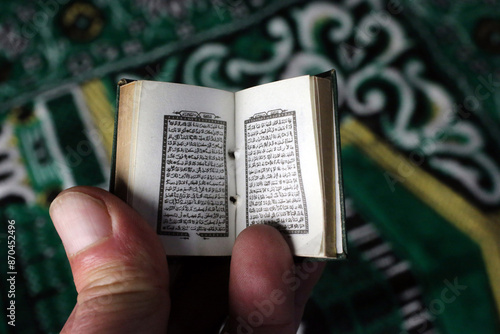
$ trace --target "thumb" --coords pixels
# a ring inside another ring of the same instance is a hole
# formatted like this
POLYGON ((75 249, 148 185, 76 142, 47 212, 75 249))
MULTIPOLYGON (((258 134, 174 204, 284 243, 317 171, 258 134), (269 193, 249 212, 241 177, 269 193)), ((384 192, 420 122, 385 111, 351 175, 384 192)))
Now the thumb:
POLYGON ((61 333, 143 333, 165 333, 169 313, 170 303, 168 292, 168 271, 165 253, 153 230, 136 212, 115 196, 101 189, 88 187, 75 187, 61 193, 53 202, 50 208, 50 213, 56 229, 64 245, 71 267, 78 295, 76 306, 61 333))

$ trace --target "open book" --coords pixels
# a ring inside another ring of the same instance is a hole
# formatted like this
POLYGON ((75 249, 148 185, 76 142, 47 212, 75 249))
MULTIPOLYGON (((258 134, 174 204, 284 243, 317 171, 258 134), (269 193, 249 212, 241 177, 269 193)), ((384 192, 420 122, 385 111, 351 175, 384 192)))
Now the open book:
POLYGON ((280 230, 287 240, 296 256, 323 258, 342 258, 346 252, 343 231, 343 203, 340 171, 338 129, 335 110, 336 92, 335 71, 322 76, 303 76, 253 87, 235 93, 216 89, 180 84, 149 81, 120 81, 111 190, 139 212, 156 230, 168 255, 230 255, 236 237, 243 229, 253 224, 270 224, 280 230))

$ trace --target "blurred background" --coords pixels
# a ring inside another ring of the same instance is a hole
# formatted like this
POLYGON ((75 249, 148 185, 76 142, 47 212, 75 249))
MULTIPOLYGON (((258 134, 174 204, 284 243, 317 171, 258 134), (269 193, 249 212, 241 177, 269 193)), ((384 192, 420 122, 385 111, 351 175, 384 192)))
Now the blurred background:
POLYGON ((0 333, 57 333, 74 306, 76 295, 65 253, 48 215, 48 205, 61 190, 78 184, 108 188, 117 81, 122 77, 184 83, 233 90, 304 74, 315 74, 334 68, 338 77, 344 186, 346 203, 349 260, 330 262, 307 307, 300 333, 500 333, 500 4, 496 0, 472 1, 358 0, 346 1, 266 0, 189 0, 181 1, 137 0, 71 0, 5 1, 0 1, 0 284, 1 290, 0 307, 5 311, 10 304, 8 273, 15 271, 16 327, 9 326, 7 316, 0 317, 0 333), (16 261, 13 269, 7 260, 9 225, 15 225, 16 261))

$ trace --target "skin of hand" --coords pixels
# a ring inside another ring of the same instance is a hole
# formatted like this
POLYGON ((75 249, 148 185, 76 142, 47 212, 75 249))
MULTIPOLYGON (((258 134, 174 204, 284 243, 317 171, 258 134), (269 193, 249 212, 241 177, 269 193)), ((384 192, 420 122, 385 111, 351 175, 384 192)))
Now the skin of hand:
POLYGON ((278 333, 282 334, 296 333, 306 302, 324 267, 324 263, 305 261, 295 264, 289 247, 281 234, 274 228, 264 225, 255 225, 246 229, 237 237, 230 259, 223 257, 191 257, 170 259, 168 264, 163 248, 154 230, 130 207, 112 194, 101 189, 90 187, 75 187, 62 192, 51 204, 50 215, 67 253, 78 295, 76 304, 61 333, 240 333, 245 334, 278 333), (225 328, 220 328, 225 319, 225 328))

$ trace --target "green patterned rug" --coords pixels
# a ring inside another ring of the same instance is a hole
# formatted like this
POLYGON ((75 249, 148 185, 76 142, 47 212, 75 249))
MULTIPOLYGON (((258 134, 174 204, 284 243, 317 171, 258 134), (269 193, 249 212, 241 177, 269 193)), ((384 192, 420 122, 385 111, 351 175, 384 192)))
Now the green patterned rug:
POLYGON ((447 0, 413 1, 188 0, 167 1, 53 0, 35 1, 0 1, 0 159, 1 271, 1 306, 5 311, 14 299, 16 307, 16 327, 9 326, 6 315, 0 321, 0 332, 33 333, 58 333, 72 309, 76 295, 64 250, 48 216, 48 204, 61 190, 74 185, 91 185, 108 188, 116 83, 121 77, 178 82, 234 90, 302 74, 314 74, 335 68, 338 72, 342 141, 342 160, 347 211, 348 261, 330 262, 306 309, 300 333, 500 333, 500 5, 496 0, 451 2, 447 0), (8 267, 9 235, 14 235, 11 225, 15 225, 16 255, 15 268, 8 267), (16 272, 15 298, 9 296, 9 272, 16 272))

